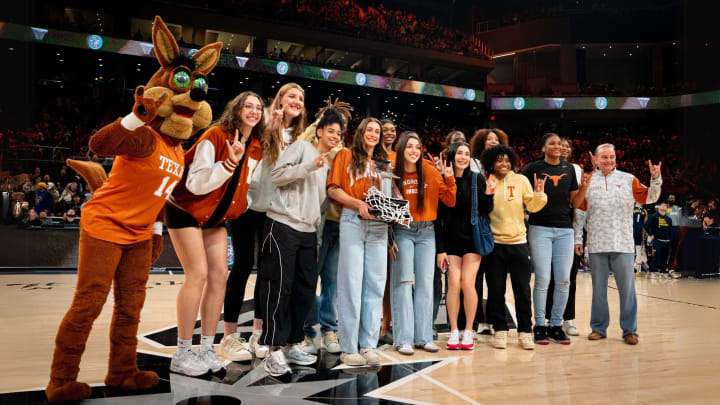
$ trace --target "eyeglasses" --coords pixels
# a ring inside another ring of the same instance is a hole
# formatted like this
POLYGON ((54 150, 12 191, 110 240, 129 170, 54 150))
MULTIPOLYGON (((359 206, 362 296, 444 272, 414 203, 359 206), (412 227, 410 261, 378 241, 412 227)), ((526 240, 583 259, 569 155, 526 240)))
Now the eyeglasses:
POLYGON ((261 105, 245 104, 243 106, 244 109, 249 110, 253 110, 258 112, 262 112, 263 111, 263 107, 261 105))

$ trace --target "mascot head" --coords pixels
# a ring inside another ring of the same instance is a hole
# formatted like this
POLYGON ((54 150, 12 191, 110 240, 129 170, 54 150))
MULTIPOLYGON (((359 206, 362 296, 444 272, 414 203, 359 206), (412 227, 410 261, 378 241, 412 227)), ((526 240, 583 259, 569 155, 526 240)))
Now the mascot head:
POLYGON ((208 87, 208 75, 216 65, 220 57, 222 47, 222 43, 218 42, 206 45, 191 56, 181 55, 175 38, 159 16, 155 16, 152 35, 155 55, 161 66, 145 86, 145 97, 157 99, 166 94, 165 100, 158 110, 157 116, 150 124, 155 130, 170 137, 182 140, 187 139, 198 130, 208 127, 212 120, 212 113, 210 105, 206 102, 208 87))

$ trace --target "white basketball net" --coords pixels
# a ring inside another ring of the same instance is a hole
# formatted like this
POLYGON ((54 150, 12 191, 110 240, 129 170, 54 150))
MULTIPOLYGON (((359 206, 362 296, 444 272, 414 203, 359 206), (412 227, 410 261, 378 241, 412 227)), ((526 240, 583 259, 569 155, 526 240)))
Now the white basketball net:
POLYGON ((366 195, 365 202, 372 208, 381 212, 375 215, 375 218, 384 222, 395 223, 408 227, 413 219, 410 212, 409 202, 407 200, 388 197, 372 185, 365 194, 366 195))

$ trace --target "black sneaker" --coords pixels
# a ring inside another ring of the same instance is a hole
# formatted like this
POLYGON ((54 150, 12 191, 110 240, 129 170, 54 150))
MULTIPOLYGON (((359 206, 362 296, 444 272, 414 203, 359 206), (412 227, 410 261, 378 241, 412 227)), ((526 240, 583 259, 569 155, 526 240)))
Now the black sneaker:
POLYGON ((566 335, 561 326, 549 326, 547 334, 549 340, 565 345, 570 345, 572 340, 566 335))
POLYGON ((545 326, 535 326, 533 329, 535 343, 539 344, 540 345, 547 345, 549 344, 548 335, 548 328, 545 326))

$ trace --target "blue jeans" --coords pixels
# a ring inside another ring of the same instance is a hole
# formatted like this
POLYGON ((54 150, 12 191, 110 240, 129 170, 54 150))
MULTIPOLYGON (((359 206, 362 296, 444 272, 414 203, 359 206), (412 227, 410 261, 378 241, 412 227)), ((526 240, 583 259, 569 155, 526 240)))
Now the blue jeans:
POLYGON ((358 348, 377 348, 382 315, 382 304, 387 272, 387 236, 388 225, 382 221, 360 219, 356 210, 343 209, 340 222, 339 237, 340 243, 337 282, 339 333, 339 342, 343 353, 358 353, 358 348))
POLYGON ((397 258, 392 264, 390 291, 393 327, 393 338, 395 346, 414 343, 424 344, 432 341, 433 309, 433 283, 435 259, 435 240, 433 222, 410 223, 410 229, 399 225, 394 226, 398 249, 397 258), (413 298, 413 279, 415 285, 413 298))
POLYGON ((620 301, 620 325, 623 331, 623 337, 629 334, 636 334, 637 324, 637 305, 635 292, 634 253, 589 253, 593 290, 591 317, 590 325, 592 330, 607 336, 607 330, 610 319, 607 297, 607 293, 609 273, 613 272, 617 284, 620 301))
POLYGON ((528 240, 535 277, 533 292, 533 300, 535 325, 544 325, 546 317, 546 305, 548 289, 551 277, 551 270, 554 281, 553 304, 549 323, 553 326, 561 326, 565 308, 568 299, 570 283, 569 279, 574 257, 574 239, 573 228, 559 228, 530 225, 528 231, 528 240))
POLYGON ((316 334, 313 326, 319 322, 322 334, 328 331, 337 331, 338 327, 336 306, 337 304, 337 274, 339 254, 339 223, 331 220, 326 220, 323 228, 322 241, 320 248, 318 260, 318 270, 320 278, 321 290, 321 295, 315 298, 314 303, 304 327, 305 335, 314 338, 316 334))

